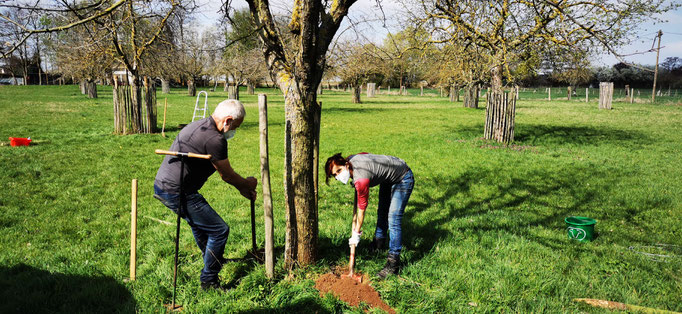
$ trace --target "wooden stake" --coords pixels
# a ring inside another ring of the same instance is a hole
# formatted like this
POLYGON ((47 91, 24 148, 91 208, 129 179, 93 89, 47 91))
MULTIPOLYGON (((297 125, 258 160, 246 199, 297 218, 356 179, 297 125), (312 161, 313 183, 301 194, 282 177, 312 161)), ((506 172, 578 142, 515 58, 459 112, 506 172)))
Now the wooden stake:
POLYGON ((130 279, 131 281, 136 279, 136 233, 137 227, 137 188, 138 184, 137 179, 132 179, 131 204, 131 236, 130 267, 130 279))
POLYGON ((164 98, 164 113, 162 127, 162 131, 161 133, 162 137, 166 137, 165 134, 166 115, 167 109, 167 98, 164 98))
POLYGON ((581 298, 577 298, 573 301, 579 302, 583 302, 592 306, 612 310, 621 310, 630 312, 651 313, 669 314, 678 313, 671 311, 658 309, 634 305, 611 301, 596 299, 581 298))
POLYGON ((589 102, 589 88, 586 88, 586 92, 585 99, 586 103, 589 102))
POLYGON ((267 101, 267 94, 259 94, 258 100, 259 106, 259 119, 260 141, 261 180, 262 184, 262 190, 264 206, 265 246, 265 264, 267 277, 271 279, 274 277, 274 238, 273 215, 270 180, 269 163, 268 138, 267 101))
POLYGON ((630 95, 630 102, 631 104, 634 103, 634 88, 631 88, 629 95, 630 95))

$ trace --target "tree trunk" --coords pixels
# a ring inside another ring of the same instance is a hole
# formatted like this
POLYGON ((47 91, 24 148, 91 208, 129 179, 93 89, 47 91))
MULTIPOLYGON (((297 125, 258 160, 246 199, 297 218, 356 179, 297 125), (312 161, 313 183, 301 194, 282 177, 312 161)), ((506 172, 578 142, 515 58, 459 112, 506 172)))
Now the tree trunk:
MULTIPOLYGON (((502 90, 502 67, 503 66, 500 65, 493 67, 491 71, 491 91, 496 92, 501 92, 502 90)), ((502 59, 497 59, 500 60, 502 59)))
POLYGON ((237 85, 233 85, 228 87, 228 99, 232 99, 239 100, 239 86, 237 85))
POLYGON ((192 80, 188 80, 188 95, 191 96, 196 96, 196 88, 194 79, 190 79, 192 80))
POLYGON ((162 77, 161 79, 162 87, 162 94, 169 94, 170 92, 170 81, 167 79, 162 77))
POLYGON ((250 82, 248 83, 247 84, 247 94, 252 95, 256 94, 255 93, 255 91, 254 84, 250 82))
POLYGON ((88 98, 98 98, 97 91, 97 85, 95 81, 93 80, 88 79, 86 80, 85 81, 85 85, 84 85, 86 93, 88 96, 88 98))
POLYGON ((361 89, 360 84, 356 84, 352 86, 352 92, 351 90, 352 95, 352 99, 351 102, 356 104, 360 104, 361 102, 361 97, 360 99, 361 93, 361 89))
POLYGON ((81 79, 79 83, 79 87, 82 95, 83 93, 83 95, 87 94, 87 83, 85 79, 81 79))
POLYGON ((455 91, 455 87, 456 86, 452 85, 449 90, 449 98, 450 102, 454 102, 456 101, 455 98, 456 93, 455 91))
POLYGON ((463 106, 466 108, 478 108, 479 96, 478 98, 479 92, 478 85, 472 84, 470 83, 466 85, 464 93, 464 97, 463 106))
POLYGON ((280 83, 285 91, 285 117, 286 121, 285 140, 285 195, 287 228, 285 250, 285 262, 288 269, 292 268, 296 262, 301 265, 309 265, 317 259, 318 228, 317 211, 314 192, 313 164, 315 125, 315 119, 318 114, 319 106, 316 101, 316 87, 308 86, 303 88, 308 97, 302 97, 292 83, 280 83))
POLYGON ((225 77, 224 92, 228 92, 229 90, 229 75, 226 74, 225 77))

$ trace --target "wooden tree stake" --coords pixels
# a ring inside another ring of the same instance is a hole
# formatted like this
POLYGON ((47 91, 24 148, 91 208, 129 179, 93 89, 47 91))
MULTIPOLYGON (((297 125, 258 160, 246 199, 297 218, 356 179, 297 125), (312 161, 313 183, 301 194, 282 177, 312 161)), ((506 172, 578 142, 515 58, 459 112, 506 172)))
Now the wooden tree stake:
POLYGON ((131 204, 131 236, 130 267, 130 279, 131 281, 136 279, 136 247, 137 213, 137 188, 138 184, 137 179, 132 179, 131 204))
POLYGON ((269 164, 268 135, 267 104, 267 94, 259 94, 258 98, 259 108, 260 151, 261 177, 264 208, 265 243, 265 258, 266 274, 271 280, 274 276, 274 239, 273 214, 270 179, 269 164))
POLYGON ((162 127, 162 131, 161 133, 162 137, 166 137, 165 134, 166 115, 167 111, 167 98, 164 98, 164 113, 162 127))

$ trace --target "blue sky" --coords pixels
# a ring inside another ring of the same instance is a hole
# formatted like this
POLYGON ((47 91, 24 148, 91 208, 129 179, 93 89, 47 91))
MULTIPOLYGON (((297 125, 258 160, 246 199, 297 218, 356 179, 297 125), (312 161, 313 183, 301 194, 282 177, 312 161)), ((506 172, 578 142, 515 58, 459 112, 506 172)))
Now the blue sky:
MULTIPOLYGON (((682 7, 662 16, 664 21, 656 24, 650 23, 645 23, 640 26, 637 34, 633 34, 633 42, 619 50, 622 55, 631 55, 624 58, 626 62, 647 65, 655 65, 656 55, 655 51, 642 54, 635 53, 651 50, 656 33, 659 29, 663 32, 659 62, 663 62, 666 57, 682 57, 682 7)), ((350 17, 355 20, 368 19, 379 19, 375 0, 360 0, 350 9, 350 17)), ((395 25, 389 25, 385 29, 380 21, 360 26, 360 33, 364 40, 380 42, 395 25)), ((201 5, 199 22, 204 25, 209 25, 217 21, 220 1, 210 0, 201 0, 197 2, 201 5)), ((391 21, 390 15, 400 11, 403 7, 398 0, 383 0, 382 5, 388 21, 391 21)), ((600 66, 617 64, 619 60, 613 55, 603 54, 594 57, 592 61, 594 65, 600 66)), ((271 4, 281 8, 294 1, 278 0, 271 0, 271 4)), ((234 0, 232 4, 236 7, 247 7, 244 0, 234 0)), ((349 26, 347 22, 346 25, 341 27, 340 32, 349 26)), ((678 2, 680 0, 672 0, 678 2)))

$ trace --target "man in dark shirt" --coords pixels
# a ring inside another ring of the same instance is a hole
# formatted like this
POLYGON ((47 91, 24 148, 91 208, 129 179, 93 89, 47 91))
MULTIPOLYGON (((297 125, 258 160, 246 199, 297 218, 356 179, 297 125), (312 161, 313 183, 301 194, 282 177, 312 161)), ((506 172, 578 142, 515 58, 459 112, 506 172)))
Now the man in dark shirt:
MULTIPOLYGON (((203 254, 204 264, 200 277, 201 287, 205 290, 211 288, 220 288, 218 274, 222 266, 224 249, 229 232, 229 227, 198 191, 212 174, 217 170, 223 180, 237 188, 245 198, 255 199, 257 180, 252 177, 244 178, 233 170, 228 159, 227 141, 234 136, 236 130, 244 120, 245 113, 243 105, 238 100, 225 100, 218 105, 210 117, 193 122, 182 129, 169 150, 212 155, 210 160, 188 158, 185 163, 183 189, 187 205, 184 218, 190 226, 197 244, 203 254)), ((167 207, 176 213, 180 207, 180 177, 181 165, 179 157, 166 155, 155 177, 154 188, 156 197, 167 207)))

